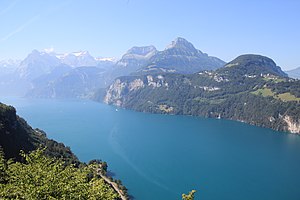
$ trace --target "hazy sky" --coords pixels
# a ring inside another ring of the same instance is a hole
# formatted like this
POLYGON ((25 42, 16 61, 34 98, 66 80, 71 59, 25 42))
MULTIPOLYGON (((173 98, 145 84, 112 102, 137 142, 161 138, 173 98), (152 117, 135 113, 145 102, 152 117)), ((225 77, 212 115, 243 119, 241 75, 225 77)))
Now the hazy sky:
POLYGON ((15 58, 23 58, 34 49, 40 50, 52 47, 58 52, 65 52, 81 50, 87 50, 94 56, 111 56, 119 58, 124 53, 133 46, 154 45, 161 50, 178 36, 186 38, 202 51, 228 61, 241 54, 250 53, 262 54, 273 58, 276 63, 285 69, 300 67, 300 0, 166 0, 39 0, 0 0, 0 59, 15 58))

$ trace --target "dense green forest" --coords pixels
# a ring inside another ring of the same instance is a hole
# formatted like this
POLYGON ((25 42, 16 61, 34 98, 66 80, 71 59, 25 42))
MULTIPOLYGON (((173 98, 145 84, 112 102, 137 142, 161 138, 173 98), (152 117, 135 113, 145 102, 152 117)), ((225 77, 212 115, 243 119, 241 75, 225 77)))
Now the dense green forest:
POLYGON ((12 162, 14 161, 4 159, 3 152, 0 152, 0 171, 1 175, 0 184, 0 195, 1 199, 50 199, 96 199, 111 200, 118 199, 119 196, 104 180, 97 176, 95 168, 98 167, 92 164, 77 168, 73 165, 68 165, 61 159, 52 158, 48 156, 46 156, 44 150, 39 149, 28 154, 22 153, 23 162, 12 162))
POLYGON ((178 114, 199 116, 231 119, 241 121, 260 126, 272 128, 276 130, 288 131, 296 133, 300 133, 300 82, 294 79, 288 78, 284 72, 270 59, 266 57, 255 55, 246 55, 239 57, 216 71, 204 71, 190 75, 171 74, 169 73, 152 75, 119 77, 108 89, 104 101, 108 103, 144 112, 178 114))

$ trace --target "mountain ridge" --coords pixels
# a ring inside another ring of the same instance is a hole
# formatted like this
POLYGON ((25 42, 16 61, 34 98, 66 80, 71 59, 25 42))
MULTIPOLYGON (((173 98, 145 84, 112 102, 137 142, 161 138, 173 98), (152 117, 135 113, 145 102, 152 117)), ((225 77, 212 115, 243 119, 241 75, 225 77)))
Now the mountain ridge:
POLYGON ((163 51, 159 51, 154 55, 150 59, 148 65, 141 69, 140 70, 141 73, 166 72, 187 74, 196 72, 202 70, 211 70, 219 68, 223 66, 225 62, 218 58, 210 56, 206 54, 195 48, 193 44, 187 41, 186 39, 178 37, 168 45, 163 51))

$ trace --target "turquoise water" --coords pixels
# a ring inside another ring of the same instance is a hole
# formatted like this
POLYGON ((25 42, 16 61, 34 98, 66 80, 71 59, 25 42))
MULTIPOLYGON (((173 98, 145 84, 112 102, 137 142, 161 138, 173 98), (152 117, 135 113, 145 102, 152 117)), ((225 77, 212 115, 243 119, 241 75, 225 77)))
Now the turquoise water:
POLYGON ((16 107, 19 115, 25 118, 33 127, 37 127, 46 131, 49 137, 62 142, 71 147, 82 161, 88 161, 95 158, 100 158, 108 162, 110 170, 115 173, 115 178, 120 179, 137 200, 169 200, 181 199, 181 193, 194 189, 198 191, 195 199, 204 200, 300 200, 300 137, 291 134, 287 134, 228 120, 207 119, 185 116, 172 116, 141 113, 121 109, 117 112, 115 107, 90 101, 36 100, 9 98, 2 98, 1 101, 16 107))

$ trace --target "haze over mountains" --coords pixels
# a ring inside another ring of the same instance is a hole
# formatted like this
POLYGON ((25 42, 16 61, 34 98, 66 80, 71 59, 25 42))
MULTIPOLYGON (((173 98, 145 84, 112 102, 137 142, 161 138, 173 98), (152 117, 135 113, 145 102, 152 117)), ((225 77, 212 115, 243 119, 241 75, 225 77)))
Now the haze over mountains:
MULTIPOLYGON (((47 98, 94 98, 96 93, 96 100, 104 91, 118 76, 155 74, 160 73, 167 73, 190 74, 205 70, 215 70, 225 66, 226 63, 219 58, 210 56, 195 48, 193 44, 184 39, 179 37, 173 41, 163 50, 159 51, 154 46, 132 47, 118 60, 113 58, 97 58, 90 55, 88 51, 82 51, 67 53, 56 53, 51 49, 41 51, 33 50, 24 60, 20 61, 9 60, 0 62, 0 95, 8 95, 47 98)), ((283 72, 277 66, 277 71, 283 75, 283 72)), ((273 62, 268 64, 274 65, 273 62)))
MULTIPOLYGON (((88 51, 84 51, 60 54, 48 50, 44 51, 33 50, 23 61, 12 61, 0 63, 0 94, 44 98, 88 98, 140 111, 159 113, 183 114, 225 118, 243 121, 253 124, 296 133, 300 133, 299 111, 300 91, 300 82, 288 76, 271 58, 259 55, 242 55, 227 63, 216 57, 210 56, 195 48, 193 44, 182 38, 177 38, 160 51, 153 46, 132 47, 119 60, 111 58, 96 58, 90 55, 88 51)), ((287 72, 291 76, 296 74, 297 70, 287 72)))
POLYGON ((297 79, 300 79, 300 67, 297 68, 292 70, 286 71, 286 73, 287 73, 289 77, 297 79))
POLYGON ((203 70, 211 70, 219 68, 223 66, 225 62, 215 57, 211 57, 197 49, 193 45, 183 38, 177 38, 162 51, 158 51, 154 46, 133 47, 126 52, 120 60, 109 58, 96 58, 90 55, 87 51, 59 54, 51 50, 40 51, 34 50, 22 61, 14 63, 12 67, 10 64, 9 70, 3 70, 9 67, 1 67, 0 76, 5 74, 6 78, 1 80, 0 94, 36 97, 51 98, 82 98, 91 97, 100 88, 106 88, 116 77, 120 76, 129 75, 133 73, 139 74, 150 73, 164 72, 188 74, 203 70))
POLYGON ((183 38, 176 38, 172 43, 165 48, 165 50, 157 52, 154 56, 151 57, 148 64, 143 68, 140 71, 144 73, 159 72, 169 72, 186 74, 193 73, 203 70, 214 70, 223 66, 224 66, 225 62, 218 58, 209 56, 201 51, 196 49, 192 44, 183 38))

